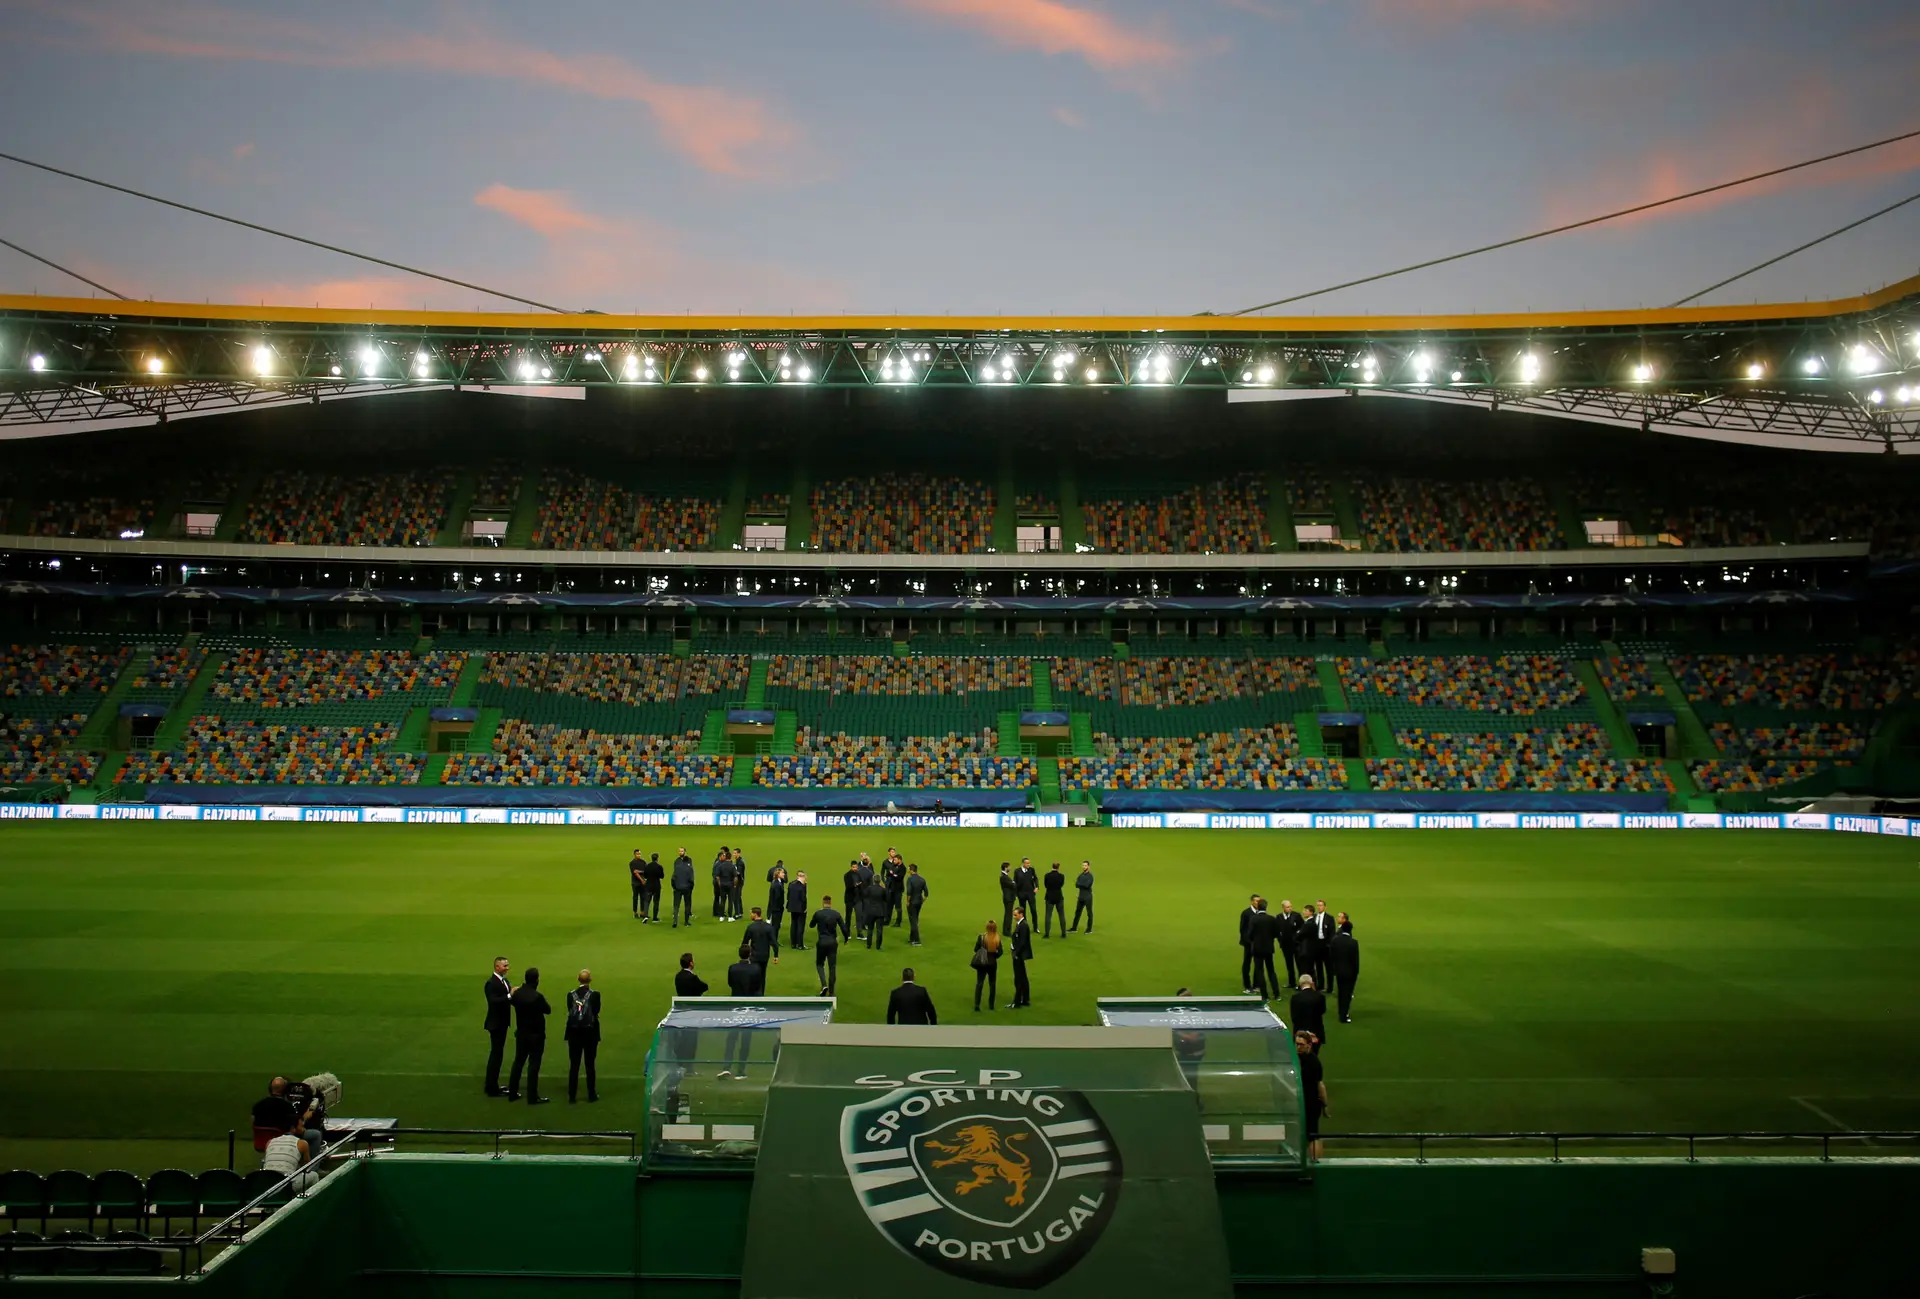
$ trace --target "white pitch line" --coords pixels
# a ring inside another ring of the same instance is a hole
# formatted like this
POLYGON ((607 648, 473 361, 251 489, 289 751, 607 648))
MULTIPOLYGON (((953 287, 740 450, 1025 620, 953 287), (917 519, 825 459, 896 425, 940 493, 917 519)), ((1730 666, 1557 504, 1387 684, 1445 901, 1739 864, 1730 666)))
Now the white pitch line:
POLYGON ((1827 1111, 1806 1098, 1801 1096, 1792 1096, 1792 1100, 1842 1132, 1853 1133, 1856 1129, 1844 1123, 1827 1111))

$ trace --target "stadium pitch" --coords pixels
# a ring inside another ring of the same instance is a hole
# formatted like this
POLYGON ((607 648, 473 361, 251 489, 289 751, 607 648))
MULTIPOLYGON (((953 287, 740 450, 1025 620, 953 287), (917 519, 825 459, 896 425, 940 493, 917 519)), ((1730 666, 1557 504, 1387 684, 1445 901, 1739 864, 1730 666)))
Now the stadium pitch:
MULTIPOLYGON (((1351 911, 1363 953, 1354 1025, 1331 1024, 1325 1059, 1333 1110, 1327 1130, 1805 1130, 1920 1128, 1920 849, 1902 839, 1797 832, 1066 832, 69 823, 0 825, 0 1164, 44 1168, 215 1166, 271 1073, 333 1070, 347 1081, 347 1113, 398 1117, 407 1126, 635 1129, 643 1124, 642 1067, 682 950, 718 989, 744 926, 711 921, 707 867, 722 842, 747 849, 753 905, 775 857, 810 873, 814 897, 835 894, 849 856, 897 845, 931 881, 920 949, 890 928, 883 953, 849 947, 840 962, 839 1020, 878 1020, 903 964, 917 967, 945 1023, 975 1023, 968 955, 980 924, 1000 914, 996 867, 1003 858, 1094 862, 1098 933, 1036 943, 1031 1011, 998 1010, 993 1023, 1089 1023, 1097 994, 1238 993, 1237 914, 1251 891, 1351 911), (482 982, 496 953, 538 968, 554 1002, 585 965, 605 997, 600 1106, 565 1104, 565 1051, 556 1014, 542 1083, 559 1103, 539 1109, 483 1098, 482 982), (670 857, 684 844, 701 874, 691 930, 631 920, 625 861, 636 846, 670 857)), ((810 952, 772 968, 770 993, 814 993, 810 952)))

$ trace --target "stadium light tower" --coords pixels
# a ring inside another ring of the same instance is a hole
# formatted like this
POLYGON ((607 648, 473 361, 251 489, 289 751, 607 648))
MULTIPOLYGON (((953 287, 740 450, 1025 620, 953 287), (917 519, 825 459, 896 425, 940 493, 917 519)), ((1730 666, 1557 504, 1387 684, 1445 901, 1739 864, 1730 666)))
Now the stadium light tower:
POLYGON ((1540 378, 1542 367, 1539 357, 1530 351, 1521 355, 1519 362, 1520 381, 1524 384, 1532 384, 1540 378))
POLYGON ((263 344, 255 347, 252 351, 251 359, 253 369, 257 375, 264 376, 271 374, 273 367, 273 355, 270 349, 263 344))
POLYGON ((146 366, 148 373, 155 375, 163 373, 165 368, 163 360, 157 356, 152 356, 147 359, 146 366))
POLYGON ((378 373, 379 355, 374 346, 368 345, 361 350, 360 357, 362 372, 365 377, 373 377, 378 373))
POLYGON ((1746 368, 1746 377, 1750 380, 1758 380, 1764 377, 1766 373, 1766 367, 1760 361, 1752 361, 1746 368))
POLYGON ((1823 369, 1822 359, 1816 355, 1809 355, 1802 363, 1802 370, 1809 375, 1816 375, 1823 369))
POLYGON ((29 365, 31 370, 35 372, 43 372, 47 367, 47 361, 44 355, 39 354, 35 354, 30 358, 29 365))
POLYGON ((1654 377, 1654 369, 1650 363, 1643 361, 1634 365, 1632 369, 1632 380, 1637 383, 1647 383, 1654 377))

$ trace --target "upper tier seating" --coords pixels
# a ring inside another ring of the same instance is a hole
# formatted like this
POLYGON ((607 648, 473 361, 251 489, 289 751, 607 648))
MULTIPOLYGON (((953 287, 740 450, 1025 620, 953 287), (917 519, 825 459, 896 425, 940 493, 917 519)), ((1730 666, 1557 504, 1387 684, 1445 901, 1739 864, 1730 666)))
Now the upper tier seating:
POLYGON ((1344 765, 1337 759, 1301 756, 1293 727, 1281 724, 1187 737, 1116 737, 1102 732, 1094 735, 1094 757, 1062 757, 1059 761, 1062 790, 1109 789, 1306 790, 1343 790, 1347 783, 1344 765))
POLYGON ((446 785, 724 787, 731 781, 730 758, 698 755, 700 732, 694 731, 681 735, 609 734, 508 719, 495 734, 491 752, 458 754, 450 758, 442 778, 446 785))
POLYGON ((1338 661, 1343 687, 1356 707, 1367 707, 1368 697, 1394 700, 1421 707, 1517 715, 1577 707, 1585 700, 1578 680, 1562 659, 1537 655, 1441 656, 1436 655, 1381 659, 1347 658, 1338 661))
POLYGON ((883 736, 817 732, 803 726, 796 739, 796 753, 791 756, 761 756, 754 762, 753 783, 773 788, 912 788, 1027 789, 1038 781, 1032 758, 997 755, 998 737, 990 728, 975 734, 895 739, 883 736))
POLYGON ((724 502, 712 497, 633 490, 614 482, 569 469, 549 469, 543 480, 541 501, 531 541, 534 548, 570 550, 613 550, 678 551, 711 549, 724 502))
POLYGON ((1872 658, 1846 653, 1823 652, 1799 654, 1673 655, 1669 664, 1690 700, 1719 708, 1748 706, 1784 710, 1876 710, 1913 695, 1916 683, 1909 666, 1895 659, 1872 658))
POLYGON ((253 494, 238 536, 243 542, 367 546, 430 546, 436 542, 450 503, 455 475, 446 470, 347 476, 305 471, 277 471, 265 477, 253 494))
POLYGON ((1595 660, 1599 676, 1609 697, 1621 705, 1642 704, 1664 706, 1668 703, 1649 665, 1643 659, 1608 656, 1595 660))
POLYGON ((875 655, 797 655, 775 654, 768 665, 767 685, 798 690, 880 695, 933 696, 1024 690, 1032 687, 1030 661, 1024 658, 981 656, 935 656, 901 659, 875 655))
POLYGON ((76 785, 92 781, 100 755, 63 748, 78 736, 86 720, 84 715, 72 713, 62 716, 20 716, 9 713, 0 705, 0 781, 31 784, 62 781, 76 785))
POLYGON ((1356 477, 1358 504, 1368 549, 1387 552, 1534 551, 1563 547, 1551 500, 1542 484, 1527 478, 1468 479, 1457 481, 1365 474, 1356 477))
POLYGON ((328 650, 270 648, 235 650, 219 669, 210 689, 211 707, 238 705, 269 709, 292 708, 349 701, 391 703, 397 706, 450 689, 459 674, 464 656, 456 652, 434 651, 419 655, 396 650, 328 650))
POLYGON ((830 479, 815 486, 811 495, 812 521, 811 547, 816 550, 857 553, 978 553, 990 550, 994 510, 992 490, 984 483, 952 477, 886 473, 868 477, 830 479))
POLYGON ((659 654, 529 652, 489 654, 479 682, 484 685, 570 695, 598 701, 637 704, 670 702, 678 697, 687 660, 659 654))
POLYGON ((1161 485, 1111 498, 1083 500, 1086 540, 1096 551, 1138 554, 1204 553, 1225 554, 1260 553, 1267 549, 1266 522, 1267 502, 1264 481, 1257 475, 1245 474, 1186 487, 1169 495, 1161 485))
POLYGON ((1395 732, 1403 756, 1367 758, 1368 777, 1375 789, 1431 791, 1547 791, 1672 792, 1672 783, 1658 760, 1612 758, 1606 734, 1595 724, 1575 724, 1564 727, 1495 733, 1430 733, 1417 727, 1395 732))
POLYGON ((1320 687, 1312 659, 1296 657, 1241 658, 1221 656, 1173 656, 1118 659, 1054 658, 1049 665, 1054 692, 1108 700, 1127 706, 1160 708, 1191 706, 1276 693, 1318 695, 1320 687))
POLYGON ((0 706, 15 712, 28 701, 65 699, 92 705, 98 700, 85 698, 106 693, 125 666, 131 651, 124 647, 16 643, 0 648, 0 700, 8 701, 0 706))

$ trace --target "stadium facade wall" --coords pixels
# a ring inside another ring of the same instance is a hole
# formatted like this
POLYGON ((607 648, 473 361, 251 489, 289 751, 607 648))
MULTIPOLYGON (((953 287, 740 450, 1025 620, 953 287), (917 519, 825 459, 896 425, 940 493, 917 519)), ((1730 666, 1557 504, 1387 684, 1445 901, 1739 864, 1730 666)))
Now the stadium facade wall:
MULTIPOLYGON (((1920 1163, 1903 1159, 1747 1160, 1352 1160, 1320 1165, 1311 1179, 1225 1173, 1215 1179, 1237 1295, 1426 1295, 1500 1292, 1540 1299, 1646 1296, 1642 1248, 1675 1250, 1681 1292, 1693 1299, 1786 1299, 1811 1294, 1908 1294, 1920 1269, 1920 1239, 1904 1229, 1903 1209, 1920 1198, 1920 1163)), ((339 1295, 489 1299, 549 1293, 698 1297, 739 1295, 751 1174, 643 1175, 634 1160, 614 1158, 379 1155, 345 1168, 183 1287, 214 1299, 339 1295)), ((13 1280, 8 1292, 73 1295, 182 1284, 78 1278, 13 1280)), ((761 1247, 792 1249, 795 1269, 821 1265, 808 1246, 776 1241, 761 1247)), ((837 1254, 849 1297, 862 1295, 859 1269, 837 1254)))

